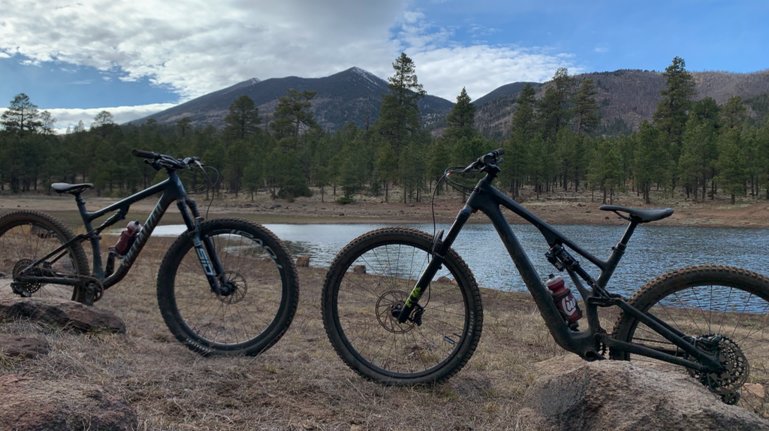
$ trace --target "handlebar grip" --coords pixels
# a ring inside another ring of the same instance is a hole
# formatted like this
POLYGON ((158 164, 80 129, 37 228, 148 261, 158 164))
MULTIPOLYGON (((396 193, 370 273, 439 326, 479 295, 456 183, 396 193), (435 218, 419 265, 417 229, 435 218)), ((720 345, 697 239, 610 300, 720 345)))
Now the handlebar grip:
POLYGON ((484 155, 481 159, 482 160, 484 164, 496 164, 496 163, 500 157, 504 154, 504 150, 503 148, 499 148, 497 149, 492 151, 484 155))
POLYGON ((160 158, 160 154, 154 152, 135 149, 132 149, 132 154, 137 157, 154 160, 156 160, 160 158))

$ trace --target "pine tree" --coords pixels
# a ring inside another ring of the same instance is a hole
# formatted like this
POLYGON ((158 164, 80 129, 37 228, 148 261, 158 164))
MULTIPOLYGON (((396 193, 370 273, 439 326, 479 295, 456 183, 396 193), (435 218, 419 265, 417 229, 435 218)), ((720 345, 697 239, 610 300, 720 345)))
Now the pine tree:
POLYGON ((43 125, 40 119, 40 115, 36 105, 32 103, 26 94, 20 93, 14 97, 6 111, 0 117, 0 123, 7 132, 21 136, 30 133, 38 132, 43 125))
POLYGON ((260 118, 258 108, 250 97, 244 95, 235 100, 229 107, 228 113, 224 120, 225 124, 224 134, 230 139, 244 139, 249 136, 255 134, 259 131, 260 118))
POLYGON ((280 140, 286 138, 290 138, 296 142, 300 139, 298 138, 311 130, 320 128, 319 127, 311 110, 312 106, 311 102, 317 93, 309 91, 300 92, 294 89, 290 89, 287 94, 279 99, 276 109, 273 115, 273 120, 270 124, 270 128, 275 139, 280 140))
MULTIPOLYGON (((403 52, 393 64, 394 75, 388 79, 389 92, 383 98, 379 117, 375 125, 375 129, 386 143, 388 148, 382 148, 377 157, 380 178, 384 181, 385 189, 385 199, 389 199, 389 183, 395 174, 403 187, 413 187, 413 173, 403 166, 393 166, 403 161, 402 153, 415 144, 426 146, 425 137, 422 133, 418 102, 425 92, 416 75, 414 61, 403 52), (393 168, 397 168, 397 172, 393 172, 393 168)), ((413 195, 413 190, 411 194, 404 192, 403 197, 405 202, 409 195, 413 195)))
POLYGON ((462 89, 456 100, 458 100, 450 112, 447 117, 447 127, 444 136, 451 141, 471 138, 478 133, 475 127, 475 107, 471 104, 471 99, 468 95, 465 88, 462 89))
POLYGON ((633 172, 636 188, 642 193, 645 204, 651 203, 650 192, 653 184, 660 184, 666 176, 667 168, 665 161, 669 159, 667 149, 663 144, 660 132, 652 125, 647 122, 643 122, 635 138, 634 147, 633 172))
POLYGON ((598 127, 600 120, 597 104, 595 98, 595 88, 592 79, 587 78, 581 82, 576 94, 574 106, 574 113, 575 129, 578 134, 583 135, 590 135, 594 133, 598 127))
POLYGON ((535 120, 535 90, 531 85, 526 84, 516 99, 514 112, 512 118, 512 126, 511 135, 505 145, 506 157, 506 166, 501 175, 502 181, 509 184, 509 190, 513 197, 518 197, 526 177, 530 172, 529 168, 532 158, 532 147, 535 141, 538 131, 535 120))
POLYGON ((556 158, 558 136, 562 129, 568 126, 571 118, 570 97, 574 81, 565 68, 559 68, 556 72, 551 84, 547 87, 542 98, 538 104, 538 122, 541 134, 541 148, 536 148, 532 153, 537 158, 534 162, 538 171, 537 177, 540 181, 544 181, 548 191, 550 190, 551 181, 566 177, 564 161, 556 158))
POLYGON ((602 192, 602 203, 607 203, 607 196, 609 204, 613 202, 613 195, 615 190, 621 187, 623 181, 621 159, 619 146, 616 140, 602 138, 595 141, 594 147, 592 148, 590 160, 587 173, 587 178, 591 188, 602 192))
POLYGON ((730 196, 732 205, 736 202, 736 196, 745 194, 745 184, 748 174, 746 168, 747 161, 744 153, 741 148, 742 142, 740 131, 736 128, 726 128, 718 137, 718 146, 719 156, 717 161, 719 186, 730 196))
MULTIPOLYGON (((684 132, 689 110, 695 93, 695 85, 693 77, 685 68, 685 61, 679 57, 675 57, 664 73, 666 80, 666 87, 662 92, 662 98, 658 105, 653 117, 654 126, 661 132, 663 141, 669 145, 669 153, 672 158, 672 163, 677 164, 681 151, 684 132)), ((675 178, 671 178, 673 186, 675 186, 675 178)))
POLYGON ((421 126, 418 102, 425 92, 416 75, 414 61, 402 52, 400 56, 393 64, 395 74, 388 79, 389 93, 383 97, 379 118, 375 127, 378 131, 392 147, 396 154, 400 153, 401 149, 408 145, 419 133, 421 126))
POLYGON ((694 193, 694 198, 697 199, 698 190, 701 191, 701 199, 705 201, 707 190, 707 182, 713 178, 713 168, 717 156, 716 143, 718 124, 719 109, 715 101, 711 98, 706 98, 693 104, 689 116, 684 133, 682 151, 678 163, 678 177, 688 197, 690 193, 694 193))

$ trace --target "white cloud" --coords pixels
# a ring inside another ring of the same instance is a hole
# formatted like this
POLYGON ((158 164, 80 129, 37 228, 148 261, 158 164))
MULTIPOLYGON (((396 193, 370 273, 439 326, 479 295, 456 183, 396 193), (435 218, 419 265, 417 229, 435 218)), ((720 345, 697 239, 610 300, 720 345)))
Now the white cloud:
MULTIPOLYGON (((114 123, 121 124, 145 117, 172 107, 175 105, 160 103, 136 106, 107 107, 82 109, 72 108, 59 108, 47 109, 39 108, 39 112, 48 111, 55 120, 54 127, 55 133, 61 134, 66 133, 67 129, 73 130, 81 121, 86 129, 90 127, 96 115, 103 111, 109 112, 112 115, 114 123)), ((6 109, 0 108, 0 116, 6 109)))
MULTIPOLYGON (((569 56, 540 49, 460 43, 452 38, 454 30, 434 25, 422 11, 408 9, 411 0, 368 1, 352 0, 307 1, 303 0, 222 0, 214 2, 203 0, 183 0, 172 2, 153 0, 116 1, 112 0, 50 0, 43 2, 7 2, 0 17, 0 55, 20 54, 32 62, 59 61, 70 64, 124 72, 123 80, 146 78, 157 85, 170 85, 185 100, 218 90, 253 77, 262 79, 287 76, 322 77, 356 65, 385 79, 393 73, 391 64, 401 51, 407 52, 415 61, 419 78, 429 93, 452 100, 464 86, 475 99, 502 85, 517 81, 543 81, 551 78, 557 67, 569 67, 570 73, 575 72, 569 56)), ((63 123, 68 110, 55 116, 63 123)))
POLYGON ((540 82, 550 80, 559 67, 567 67, 570 74, 582 73, 580 69, 572 65, 571 57, 564 55, 549 55, 523 49, 477 45, 473 46, 461 46, 409 53, 417 66, 417 75, 427 92, 454 101, 464 86, 470 96, 474 100, 505 84, 521 81, 540 82))
POLYGON ((42 109, 50 112, 52 116, 56 119, 55 128, 57 132, 61 133, 65 132, 67 128, 74 128, 81 120, 85 127, 89 128, 96 115, 103 111, 108 111, 112 115, 114 123, 121 124, 147 116, 175 106, 172 104, 161 103, 136 106, 105 107, 101 108, 76 109, 66 108, 42 109))
POLYGON ((406 14, 400 40, 404 43, 407 54, 414 60, 418 77, 424 88, 430 94, 454 101, 464 86, 472 99, 477 99, 503 85, 518 81, 541 82, 551 79, 557 69, 565 66, 571 74, 582 73, 581 67, 575 66, 571 54, 553 53, 547 48, 525 48, 484 44, 461 45, 453 41, 451 30, 433 27, 424 14, 417 13, 406 14))
POLYGON ((363 2, 356 0, 338 0, 318 2, 297 0, 265 1, 238 0, 208 1, 141 1, 85 0, 78 2, 51 0, 44 2, 11 2, 4 4, 0 25, 0 51, 22 54, 34 62, 55 60, 106 70, 120 67, 128 81, 148 77, 155 83, 172 85, 185 99, 214 91, 252 77, 265 78, 298 75, 312 77, 325 76, 355 65, 377 73, 386 72, 397 48, 389 39, 390 27, 402 13, 404 5, 401 1, 363 2))

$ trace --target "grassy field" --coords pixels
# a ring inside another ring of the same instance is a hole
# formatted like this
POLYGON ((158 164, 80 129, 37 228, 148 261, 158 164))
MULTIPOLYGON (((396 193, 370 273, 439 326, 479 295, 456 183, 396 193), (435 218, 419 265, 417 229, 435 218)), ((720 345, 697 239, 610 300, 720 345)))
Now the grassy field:
POLYGON ((137 410, 141 430, 236 430, 254 427, 261 429, 435 429, 506 428, 517 409, 524 390, 531 378, 527 372, 533 363, 562 353, 551 340, 533 305, 525 295, 490 291, 483 292, 486 303, 484 335, 476 353, 462 372, 445 384, 433 387, 409 388, 386 387, 363 380, 345 366, 332 349, 323 330, 320 309, 320 291, 325 270, 313 268, 300 269, 301 295, 299 309, 290 329, 274 347, 258 357, 203 358, 177 342, 165 326, 157 307, 155 284, 160 255, 153 256, 145 252, 125 281, 109 290, 95 306, 113 312, 126 322, 126 335, 78 335, 28 322, 6 322, 0 324, 0 332, 14 334, 42 334, 52 346, 51 354, 34 360, 20 361, 5 359, 0 362, 0 372, 22 374, 40 379, 103 385, 119 395, 137 410))

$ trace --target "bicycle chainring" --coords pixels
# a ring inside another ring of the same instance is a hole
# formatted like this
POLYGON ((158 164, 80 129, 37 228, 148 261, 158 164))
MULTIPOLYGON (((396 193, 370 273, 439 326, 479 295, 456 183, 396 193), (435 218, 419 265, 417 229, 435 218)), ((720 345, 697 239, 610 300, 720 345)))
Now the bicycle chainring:
POLYGON ((739 399, 739 390, 748 379, 750 371, 749 362, 737 343, 724 335, 711 334, 703 336, 696 337, 697 346, 712 355, 716 356, 724 369, 719 372, 710 372, 690 371, 700 382, 722 397, 723 401, 728 404, 735 404, 739 399))

